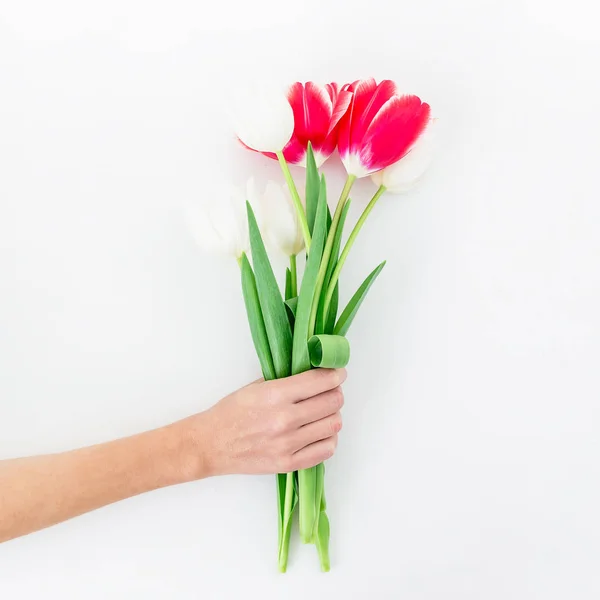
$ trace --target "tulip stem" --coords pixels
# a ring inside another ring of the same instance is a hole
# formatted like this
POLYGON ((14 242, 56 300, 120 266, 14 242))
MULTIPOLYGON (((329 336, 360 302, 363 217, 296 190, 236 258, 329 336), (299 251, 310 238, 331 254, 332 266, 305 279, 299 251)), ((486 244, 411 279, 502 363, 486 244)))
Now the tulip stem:
POLYGON ((282 152, 278 151, 276 154, 289 190, 294 203, 300 224, 304 240, 306 250, 308 253, 311 243, 311 237, 308 225, 306 214, 297 189, 286 160, 282 152))
POLYGON ((356 223, 342 251, 339 259, 329 281, 324 303, 324 314, 327 316, 336 284, 347 257, 361 229, 370 213, 379 199, 386 190, 385 186, 381 185, 376 192, 366 207, 356 223))
POLYGON ((297 268, 296 255, 292 254, 289 258, 290 262, 291 284, 291 297, 295 297, 298 295, 297 284, 297 268))
POLYGON ((329 231, 324 249, 320 266, 318 273, 311 311, 308 332, 310 337, 314 332, 319 301, 324 284, 324 280, 330 259, 336 231, 338 226, 342 211, 348 197, 353 184, 357 177, 350 174, 347 178, 336 208, 329 231))

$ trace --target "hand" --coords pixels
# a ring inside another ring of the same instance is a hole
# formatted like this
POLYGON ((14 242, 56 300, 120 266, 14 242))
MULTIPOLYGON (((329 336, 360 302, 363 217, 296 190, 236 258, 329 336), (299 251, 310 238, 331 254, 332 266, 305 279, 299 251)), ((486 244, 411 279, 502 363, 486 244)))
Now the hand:
POLYGON ((198 454, 202 456, 199 476, 231 474, 259 474, 288 472, 311 467, 331 457, 337 445, 337 435, 342 426, 340 411, 344 401, 341 385, 346 378, 346 370, 317 369, 280 380, 255 382, 226 397, 206 412, 186 420, 191 427, 192 438, 196 440, 198 454))

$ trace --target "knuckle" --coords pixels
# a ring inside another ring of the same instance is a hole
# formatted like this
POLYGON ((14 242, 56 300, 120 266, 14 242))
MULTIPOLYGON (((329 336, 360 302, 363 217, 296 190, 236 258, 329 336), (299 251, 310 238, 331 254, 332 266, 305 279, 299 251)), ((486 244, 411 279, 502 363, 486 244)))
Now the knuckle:
POLYGON ((343 422, 342 418, 341 413, 337 412, 335 416, 334 423, 334 427, 335 433, 337 433, 341 430, 343 426, 343 422))
POLYGON ((328 420, 328 427, 330 436, 333 436, 338 430, 338 423, 337 419, 334 417, 328 420))
POLYGON ((342 408, 344 404, 344 397, 342 389, 338 385, 338 387, 331 391, 331 399, 332 407, 337 410, 342 408))
POLYGON ((335 370, 337 379, 338 381, 338 385, 340 385, 346 380, 347 376, 347 372, 345 368, 340 368, 335 370))
POLYGON ((326 380, 328 384, 332 388, 338 387, 340 383, 341 383, 339 371, 332 369, 327 372, 327 380, 326 380))
POLYGON ((330 390, 338 386, 340 382, 338 373, 333 369, 319 369, 317 372, 320 379, 322 387, 330 390))
POLYGON ((323 460, 326 460, 330 458, 334 455, 336 449, 337 443, 338 442, 333 440, 329 441, 328 441, 324 448, 323 453, 323 460))

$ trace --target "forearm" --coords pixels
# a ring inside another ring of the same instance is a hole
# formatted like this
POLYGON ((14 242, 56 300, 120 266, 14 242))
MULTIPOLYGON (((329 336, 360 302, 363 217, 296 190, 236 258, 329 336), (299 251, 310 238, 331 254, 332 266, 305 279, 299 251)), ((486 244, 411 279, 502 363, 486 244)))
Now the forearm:
POLYGON ((202 477, 202 455, 196 442, 192 445, 187 429, 186 422, 182 421, 169 426, 110 442, 59 454, 10 460, 0 462, 0 542, 38 530, 114 502, 148 491, 202 477))

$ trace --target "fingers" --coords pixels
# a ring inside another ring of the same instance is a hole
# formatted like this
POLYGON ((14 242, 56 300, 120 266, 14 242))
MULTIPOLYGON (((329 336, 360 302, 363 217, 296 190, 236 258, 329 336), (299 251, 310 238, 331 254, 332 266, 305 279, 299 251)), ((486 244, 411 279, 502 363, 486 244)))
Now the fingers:
POLYGON ((298 426, 302 426, 323 419, 340 411, 344 403, 344 396, 341 387, 337 387, 333 389, 297 403, 292 407, 295 412, 295 416, 298 426))
POLYGON ((329 416, 320 420, 305 425, 297 430, 291 437, 292 451, 298 451, 314 443, 335 436, 342 428, 342 420, 340 412, 337 412, 329 416))
POLYGON ((313 369, 306 372, 286 378, 268 382, 267 385, 271 386, 276 398, 281 401, 295 403, 317 395, 340 386, 346 379, 346 369, 313 369))
POLYGON ((309 468, 321 463, 330 458, 334 453, 337 446, 338 438, 336 434, 328 438, 311 444, 305 447, 293 454, 290 463, 293 470, 297 470, 309 468))

